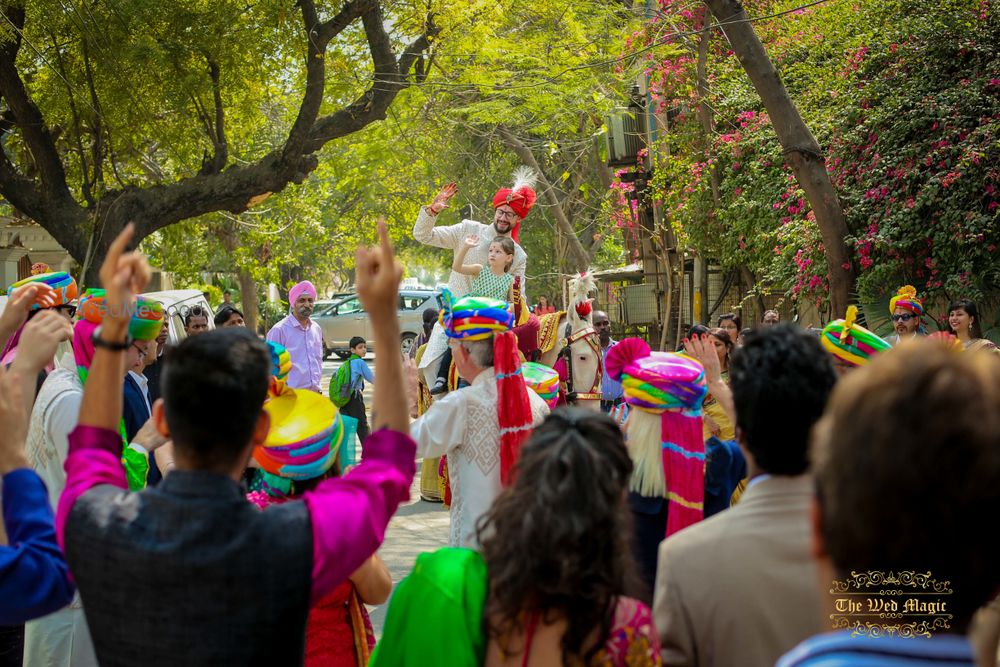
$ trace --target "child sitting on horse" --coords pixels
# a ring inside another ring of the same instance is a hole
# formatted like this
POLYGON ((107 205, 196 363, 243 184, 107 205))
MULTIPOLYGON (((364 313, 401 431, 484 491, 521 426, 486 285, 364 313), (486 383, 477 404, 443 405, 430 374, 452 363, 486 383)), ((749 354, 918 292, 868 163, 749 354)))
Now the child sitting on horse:
MULTIPOLYGON (((455 255, 452 267, 453 271, 467 275, 476 277, 467 296, 474 296, 497 299, 511 303, 513 299, 513 276, 509 271, 514 259, 515 247, 511 237, 499 236, 494 238, 489 247, 487 265, 475 264, 464 264, 465 257, 470 249, 477 246, 480 240, 477 235, 466 236, 464 244, 455 255)), ((452 354, 450 348, 443 355, 436 380, 429 392, 433 395, 445 394, 448 389, 448 374, 451 366, 452 354)))

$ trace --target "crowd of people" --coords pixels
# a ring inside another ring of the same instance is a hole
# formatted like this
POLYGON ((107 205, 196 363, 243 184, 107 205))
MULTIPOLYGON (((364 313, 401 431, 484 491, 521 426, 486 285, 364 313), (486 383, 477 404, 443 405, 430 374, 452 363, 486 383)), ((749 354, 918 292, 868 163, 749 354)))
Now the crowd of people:
MULTIPOLYGON (((771 311, 750 331, 734 312, 720 316, 714 328, 694 327, 678 352, 655 352, 639 338, 613 339, 608 314, 583 308, 600 360, 600 401, 589 411, 564 394, 557 402, 526 372, 520 329, 534 323, 522 293, 527 258, 516 236, 535 199, 529 186, 517 183, 496 193, 493 223, 434 224, 458 189, 452 183, 419 215, 413 236, 456 253, 441 312, 428 316, 412 360, 379 353, 374 376, 364 362, 365 339, 351 340, 352 357, 324 397, 312 311, 317 290, 307 281, 289 291, 290 313, 262 340, 241 327, 242 313, 230 303, 220 309, 209 332, 207 311, 186 313, 187 338, 165 351, 163 307, 142 297, 150 269, 141 255, 128 251, 131 226, 112 244, 100 272, 102 288, 79 295, 69 277, 47 273, 15 285, 0 322, 7 363, 0 367, 0 466, 5 534, 0 558, 0 664, 38 665, 752 665, 995 665, 1000 631, 1000 572, 993 566, 997 540, 982 520, 1000 509, 1000 363, 971 300, 951 304, 948 335, 926 335, 924 303, 907 285, 889 303, 894 333, 885 340, 861 325, 856 307, 818 332, 802 330, 771 311), (950 586, 946 609, 926 637, 911 639, 888 619, 872 627, 835 626, 831 584, 857 572, 925 572, 950 586), (447 547, 421 555, 392 593, 382 635, 376 643, 366 606, 388 600, 393 576, 377 554, 389 520, 408 496, 419 459, 422 478, 445 477, 451 524, 447 547), (361 461, 343 465, 356 428, 364 430, 361 461), (366 406, 353 401, 366 382, 375 382, 369 433, 366 406), (431 392, 442 376, 449 391, 431 392)), ((396 307, 402 271, 382 222, 377 246, 356 252, 356 286, 376 341, 400 339, 396 307)))

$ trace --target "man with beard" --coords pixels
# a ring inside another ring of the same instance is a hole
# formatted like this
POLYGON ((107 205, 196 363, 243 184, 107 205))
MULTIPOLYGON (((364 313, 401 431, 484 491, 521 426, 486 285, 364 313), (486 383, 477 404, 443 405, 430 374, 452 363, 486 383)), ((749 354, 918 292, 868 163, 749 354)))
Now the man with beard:
POLYGON ((894 347, 904 340, 919 336, 925 335, 921 319, 924 312, 923 300, 919 299, 915 288, 910 285, 905 285, 898 290, 896 295, 891 298, 889 308, 895 334, 884 339, 894 347))
POLYGON ((317 294, 314 285, 308 281, 303 281, 293 286, 289 291, 290 314, 275 324, 267 334, 266 339, 284 346, 288 350, 293 366, 288 375, 287 386, 296 389, 307 389, 321 394, 320 384, 322 373, 323 345, 322 331, 319 325, 311 319, 317 294))
MULTIPOLYGON (((469 249, 463 262, 487 266, 490 245, 496 237, 510 236, 515 242, 514 259, 509 271, 523 288, 527 257, 519 242, 519 231, 521 223, 533 206, 537 197, 533 187, 535 177, 533 171, 527 168, 515 170, 513 187, 500 189, 493 198, 494 220, 492 226, 471 220, 464 220, 455 225, 435 227, 436 217, 445 209, 458 190, 456 182, 447 184, 429 206, 422 207, 413 229, 414 239, 425 244, 458 252, 464 246, 466 237, 474 235, 480 239, 478 245, 469 249)), ((447 349, 447 338, 438 324, 429 340, 419 366, 429 386, 433 386, 441 357, 447 349)), ((475 277, 452 271, 447 285, 454 299, 458 299, 468 294, 475 277)))

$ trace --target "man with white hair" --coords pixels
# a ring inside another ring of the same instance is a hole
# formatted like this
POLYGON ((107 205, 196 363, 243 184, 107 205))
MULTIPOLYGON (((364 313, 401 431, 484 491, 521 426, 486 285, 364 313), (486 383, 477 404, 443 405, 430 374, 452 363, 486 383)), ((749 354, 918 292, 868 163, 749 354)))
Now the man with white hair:
POLYGON ((438 457, 447 454, 452 496, 449 547, 478 547, 475 523, 490 507, 509 477, 521 445, 549 411, 544 401, 525 386, 520 370, 516 338, 510 330, 512 319, 505 302, 479 297, 466 297, 451 304, 450 293, 444 295, 444 330, 451 346, 459 375, 471 384, 468 388, 450 393, 430 406, 426 413, 411 425, 411 435, 418 444, 417 457, 438 457))

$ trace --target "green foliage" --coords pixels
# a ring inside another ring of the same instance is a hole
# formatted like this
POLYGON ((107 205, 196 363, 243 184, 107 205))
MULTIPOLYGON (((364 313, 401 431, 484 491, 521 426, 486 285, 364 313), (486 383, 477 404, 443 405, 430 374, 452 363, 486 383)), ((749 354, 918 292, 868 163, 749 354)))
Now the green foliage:
MULTIPOLYGON (((957 0, 930 4, 909 0, 861 0, 851 3, 827 3, 754 24, 797 107, 828 156, 828 167, 845 209, 859 272, 858 290, 863 301, 879 302, 898 285, 912 282, 931 302, 959 296, 982 298, 997 294, 1000 282, 995 253, 1000 244, 1000 145, 997 132, 1000 121, 1000 22, 997 10, 984 0, 957 0)), ((687 43, 688 51, 653 63, 651 88, 663 111, 672 110, 673 122, 661 142, 660 158, 654 191, 684 243, 730 267, 747 266, 779 292, 823 306, 828 288, 826 259, 809 205, 786 165, 771 124, 743 69, 716 33, 708 62, 709 105, 715 116, 715 132, 707 139, 695 111, 702 102, 693 91, 695 43, 687 43), (713 169, 717 177, 719 201, 714 200, 711 186, 713 169)), ((661 3, 674 28, 700 28, 703 15, 678 3, 661 3)), ((744 3, 750 16, 780 12, 797 4, 787 1, 744 3)))

